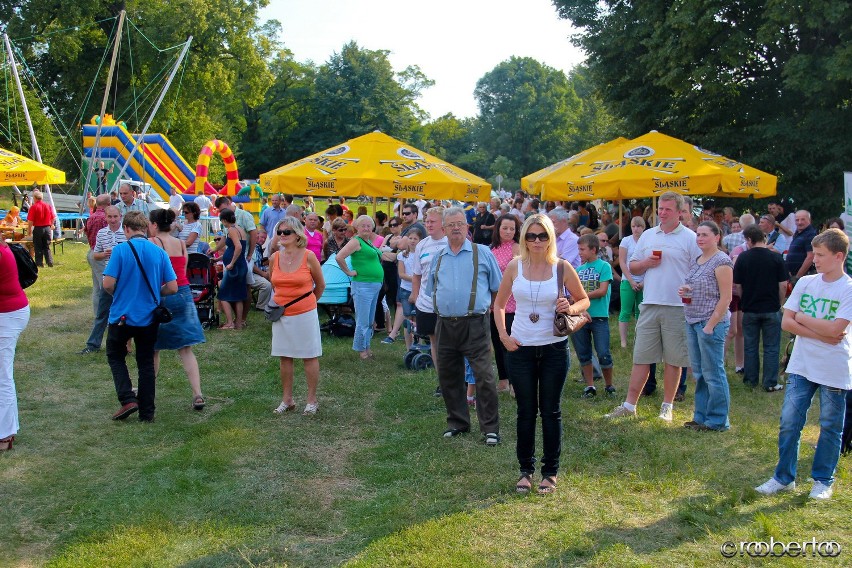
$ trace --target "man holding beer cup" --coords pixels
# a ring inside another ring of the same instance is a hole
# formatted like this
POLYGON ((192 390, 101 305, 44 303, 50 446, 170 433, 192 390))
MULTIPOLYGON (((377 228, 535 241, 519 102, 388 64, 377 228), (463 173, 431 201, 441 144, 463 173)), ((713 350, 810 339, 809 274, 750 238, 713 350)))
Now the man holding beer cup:
POLYGON ((605 416, 611 418, 636 416, 636 405, 646 382, 651 364, 664 361, 664 397, 659 418, 669 423, 673 418, 673 403, 680 378, 681 368, 689 365, 683 304, 677 290, 683 283, 691 262, 702 254, 696 242, 696 234, 681 223, 679 216, 684 197, 674 192, 666 192, 659 197, 657 212, 661 224, 645 231, 641 236, 629 261, 629 269, 632 274, 644 275, 644 295, 636 328, 636 339, 633 356, 633 363, 626 401, 605 416))

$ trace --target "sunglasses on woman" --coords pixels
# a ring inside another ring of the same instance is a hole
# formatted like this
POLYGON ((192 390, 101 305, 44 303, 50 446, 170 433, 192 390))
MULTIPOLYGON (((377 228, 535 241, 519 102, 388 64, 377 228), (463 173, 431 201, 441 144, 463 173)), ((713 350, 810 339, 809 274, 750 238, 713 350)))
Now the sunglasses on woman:
POLYGON ((528 242, 533 242, 537 240, 541 242, 545 242, 549 240, 549 236, 547 232, 535 233, 527 232, 525 235, 525 240, 528 242))
POLYGON ((399 226, 399 224, 397 223, 390 223, 389 226, 390 228, 394 228, 399 226))
POLYGON ((275 233, 279 236, 289 236, 295 233, 293 232, 295 231, 288 229, 282 229, 284 230, 279 230, 275 233))
POLYGON ((344 233, 348 230, 345 228, 340 228, 335 230, 335 231, 340 233, 344 233))

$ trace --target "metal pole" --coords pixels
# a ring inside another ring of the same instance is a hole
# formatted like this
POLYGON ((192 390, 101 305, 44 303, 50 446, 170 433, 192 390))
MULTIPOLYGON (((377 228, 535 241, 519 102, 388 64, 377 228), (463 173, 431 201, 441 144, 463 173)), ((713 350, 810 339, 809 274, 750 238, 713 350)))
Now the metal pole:
MULTIPOLYGON (((173 81, 182 62, 190 46, 193 36, 189 36, 173 68, 161 93, 152 110, 150 115, 145 124, 142 131, 137 137, 136 141, 112 187, 113 190, 119 181, 123 176, 140 144, 143 140, 170 86, 173 81)), ((140 163, 144 160, 144 153, 140 163)), ((144 174, 144 163, 143 165, 143 176, 144 174)))
POLYGON ((81 213, 85 203, 86 193, 88 191, 92 169, 91 164, 99 160, 101 132, 109 96, 116 61, 120 46, 124 21, 126 12, 123 9, 120 14, 116 33, 114 39, 113 51, 103 98, 98 121, 97 126, 95 139, 90 166, 87 170, 84 187, 83 198, 81 205, 81 213))
MULTIPOLYGON (((7 34, 4 33, 3 36, 10 64, 15 81, 18 93, 21 99, 24 114, 31 139, 33 154, 38 163, 43 163, 29 112, 27 103, 24 95, 10 41, 7 34)), ((57 214, 49 184, 44 184, 54 216, 57 214)))

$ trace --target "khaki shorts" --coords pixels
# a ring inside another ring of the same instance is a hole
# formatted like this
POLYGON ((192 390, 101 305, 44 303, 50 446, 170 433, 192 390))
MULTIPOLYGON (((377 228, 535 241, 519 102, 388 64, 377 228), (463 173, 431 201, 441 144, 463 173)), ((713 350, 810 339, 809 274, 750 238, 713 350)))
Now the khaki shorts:
POLYGON ((686 367, 690 366, 686 337, 686 326, 683 307, 658 305, 641 305, 635 332, 636 337, 632 361, 636 364, 651 364, 663 361, 668 364, 679 367, 686 367))

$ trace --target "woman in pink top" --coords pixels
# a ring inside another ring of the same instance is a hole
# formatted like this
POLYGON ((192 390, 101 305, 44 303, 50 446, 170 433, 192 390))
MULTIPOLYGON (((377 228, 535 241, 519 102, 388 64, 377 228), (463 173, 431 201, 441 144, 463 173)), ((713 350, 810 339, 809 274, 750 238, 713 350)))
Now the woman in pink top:
POLYGON ((18 280, 17 264, 13 253, 4 239, 0 239, 0 451, 12 449, 14 440, 19 428, 17 399, 13 374, 13 366, 17 341, 20 334, 27 325, 30 315, 28 300, 18 280))
MULTIPOLYGON (((519 254, 519 239, 521 224, 515 215, 503 215, 498 218, 492 236, 491 250, 495 257, 501 272, 505 272, 506 268, 511 260, 519 254)), ((499 379, 498 392, 506 392, 514 395, 508 376, 505 363, 505 348, 500 340, 492 311, 491 318, 491 337, 499 379)), ((516 308, 514 297, 510 296, 506 306, 506 329, 510 334, 516 308)))
POLYGON ((307 243, 306 248, 314 253, 317 259, 323 261, 323 244, 325 241, 325 234, 320 225, 319 218, 316 213, 309 213, 306 217, 304 230, 307 243))

